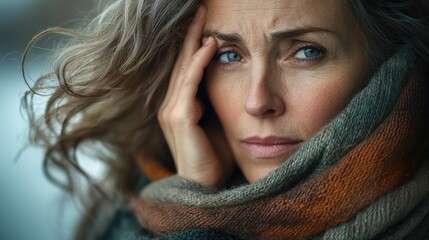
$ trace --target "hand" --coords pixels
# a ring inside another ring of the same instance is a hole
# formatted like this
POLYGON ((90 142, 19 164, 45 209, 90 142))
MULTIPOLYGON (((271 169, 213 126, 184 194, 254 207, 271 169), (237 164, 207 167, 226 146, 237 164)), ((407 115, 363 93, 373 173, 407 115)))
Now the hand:
POLYGON ((203 76, 204 70, 210 62, 217 49, 217 44, 213 37, 208 37, 202 47, 200 43, 206 18, 206 7, 200 6, 193 21, 188 28, 182 49, 175 64, 170 80, 166 96, 162 103, 158 112, 158 120, 162 130, 173 156, 178 174, 201 185, 211 187, 217 187, 223 184, 229 177, 232 171, 232 161, 225 160, 221 161, 217 155, 205 131, 198 123, 202 116, 204 111, 204 106, 196 97, 199 85, 203 76))

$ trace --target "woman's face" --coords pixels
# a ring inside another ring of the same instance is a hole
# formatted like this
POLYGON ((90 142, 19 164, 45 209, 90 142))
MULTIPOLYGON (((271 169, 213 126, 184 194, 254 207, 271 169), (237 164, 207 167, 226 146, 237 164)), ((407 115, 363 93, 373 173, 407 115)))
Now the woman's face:
POLYGON ((346 106, 356 92, 364 86, 368 68, 366 54, 363 48, 363 40, 352 13, 342 0, 327 0, 323 1, 305 0, 207 0, 207 20, 204 33, 204 37, 213 36, 218 42, 218 52, 206 72, 207 93, 224 129, 228 141, 238 165, 248 180, 252 182, 265 176, 277 167, 324 126, 346 106))

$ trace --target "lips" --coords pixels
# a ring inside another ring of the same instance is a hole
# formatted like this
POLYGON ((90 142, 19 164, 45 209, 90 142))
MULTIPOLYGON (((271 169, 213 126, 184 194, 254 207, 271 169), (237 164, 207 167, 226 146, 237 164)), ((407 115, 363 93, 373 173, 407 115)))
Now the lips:
POLYGON ((246 150, 253 156, 257 158, 270 158, 279 157, 286 154, 291 152, 299 146, 302 141, 286 138, 272 136, 263 138, 259 137, 251 137, 243 140, 242 142, 246 150))

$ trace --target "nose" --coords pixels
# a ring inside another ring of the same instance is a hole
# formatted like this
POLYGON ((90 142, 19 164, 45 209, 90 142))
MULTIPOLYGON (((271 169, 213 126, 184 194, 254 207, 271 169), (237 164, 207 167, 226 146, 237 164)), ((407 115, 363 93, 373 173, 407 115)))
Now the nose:
POLYGON ((284 99, 281 93, 278 88, 279 87, 277 74, 268 68, 269 67, 261 66, 256 69, 252 73, 250 84, 245 101, 245 110, 249 115, 260 118, 276 117, 282 115, 285 111, 285 104, 284 99))

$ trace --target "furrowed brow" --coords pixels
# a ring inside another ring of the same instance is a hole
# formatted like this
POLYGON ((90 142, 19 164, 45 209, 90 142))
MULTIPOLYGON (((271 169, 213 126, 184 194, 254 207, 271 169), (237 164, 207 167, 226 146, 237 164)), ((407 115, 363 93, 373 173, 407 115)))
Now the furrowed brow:
POLYGON ((311 27, 313 28, 300 28, 282 31, 275 32, 270 34, 272 39, 279 40, 283 39, 287 39, 296 37, 310 33, 317 32, 323 32, 327 33, 334 34, 333 32, 327 29, 321 28, 315 28, 311 27))
MULTIPOLYGON (((327 33, 334 34, 333 32, 327 29, 321 28, 310 27, 308 28, 300 28, 288 30, 274 32, 270 34, 271 38, 271 39, 278 40, 287 39, 300 36, 303 35, 314 32, 323 32, 327 33)), ((244 42, 243 38, 238 34, 234 33, 223 33, 216 31, 205 31, 203 34, 203 38, 208 38, 206 37, 212 36, 218 39, 226 42, 230 42, 238 44, 243 44, 244 42)))

